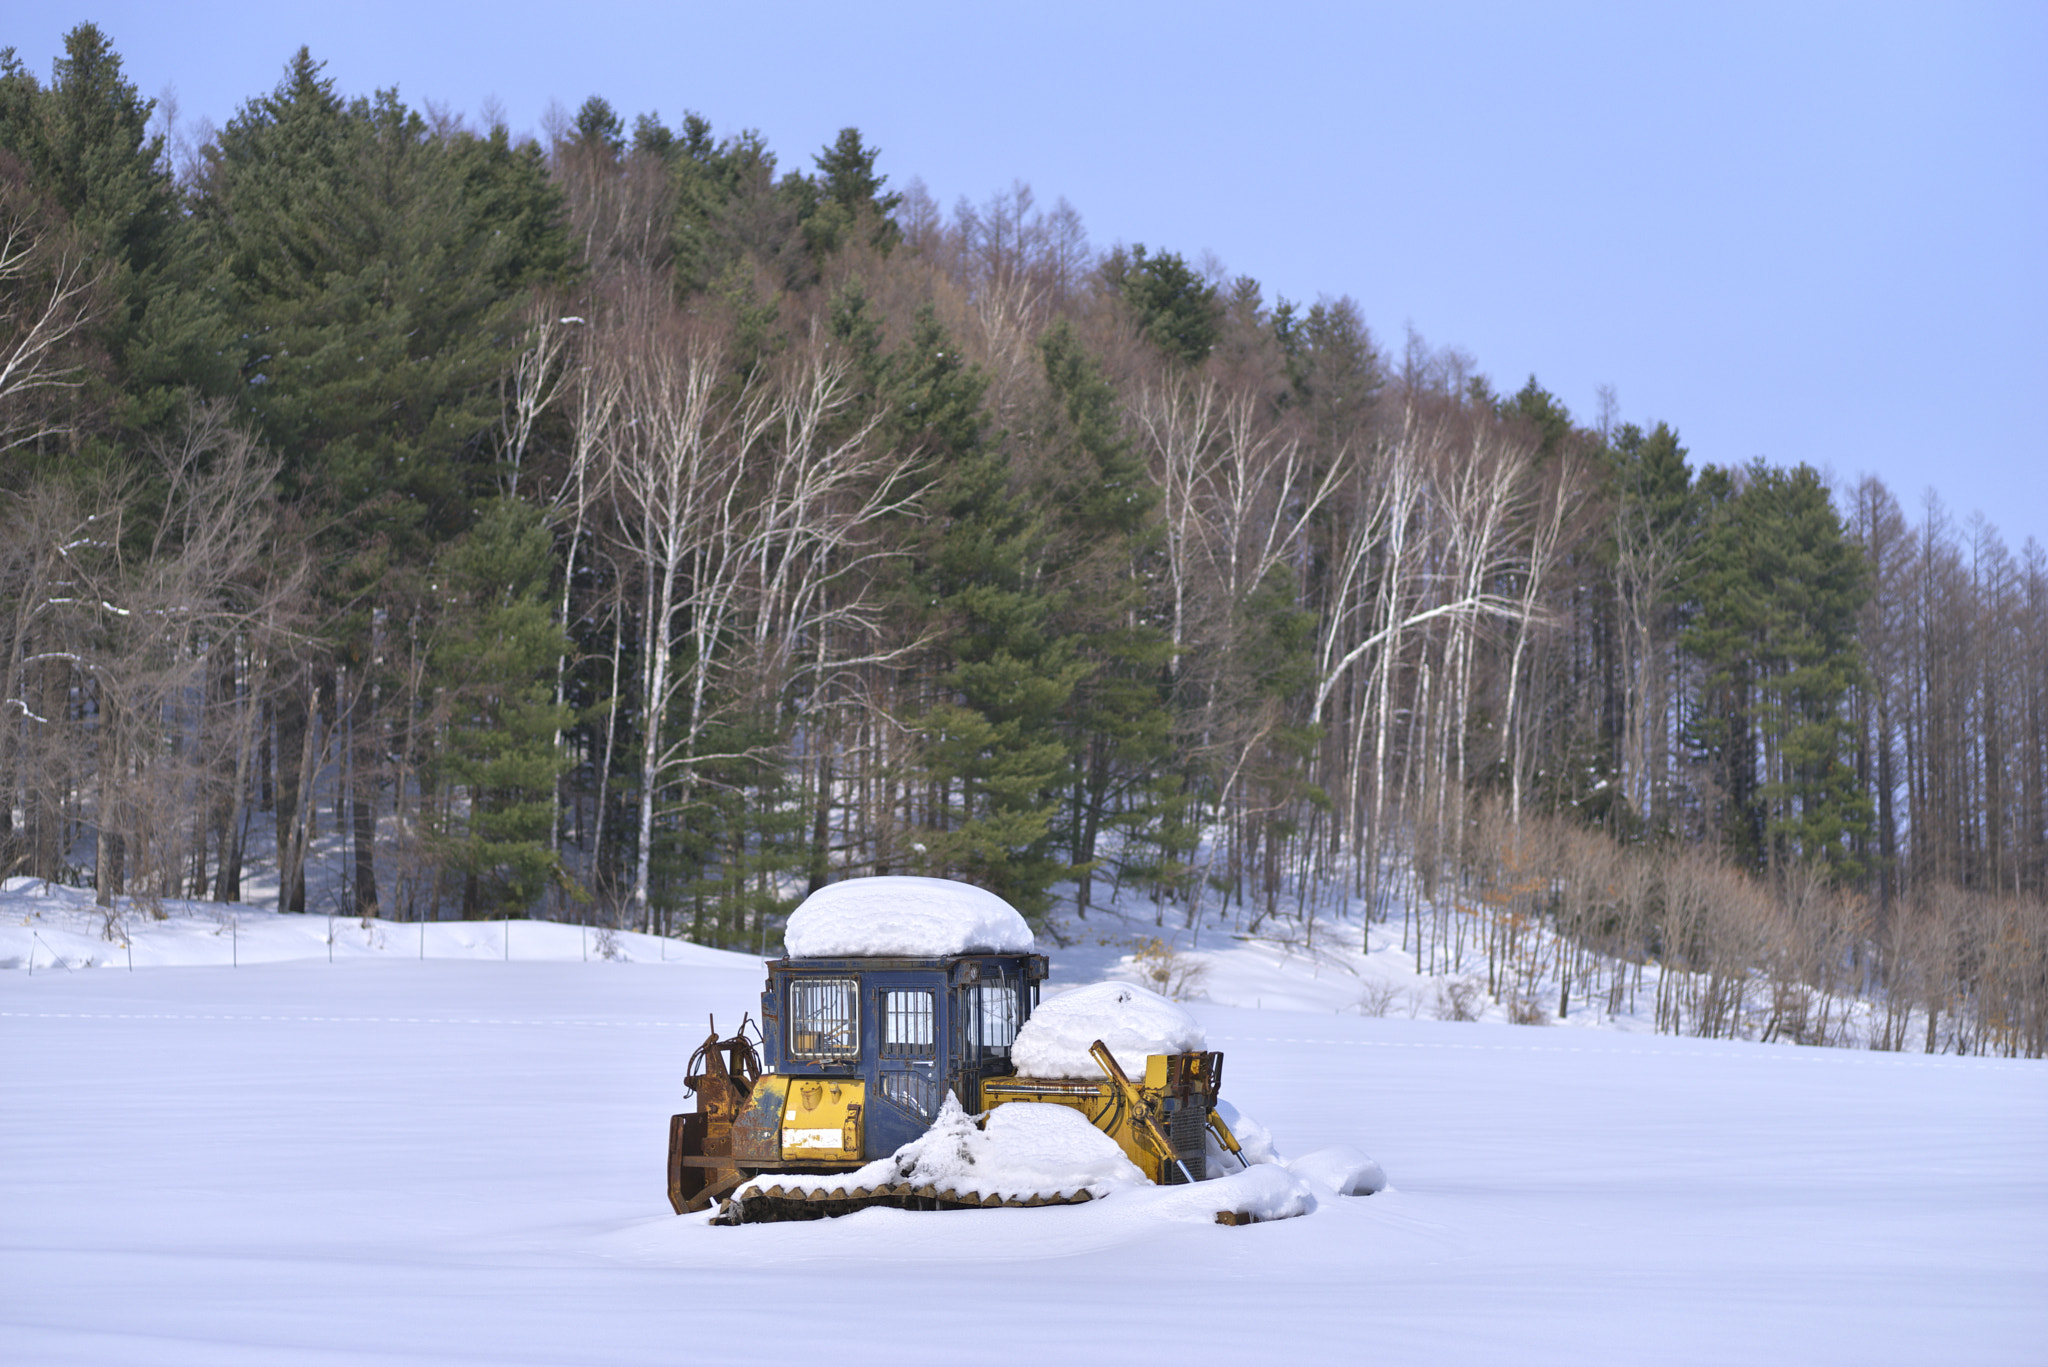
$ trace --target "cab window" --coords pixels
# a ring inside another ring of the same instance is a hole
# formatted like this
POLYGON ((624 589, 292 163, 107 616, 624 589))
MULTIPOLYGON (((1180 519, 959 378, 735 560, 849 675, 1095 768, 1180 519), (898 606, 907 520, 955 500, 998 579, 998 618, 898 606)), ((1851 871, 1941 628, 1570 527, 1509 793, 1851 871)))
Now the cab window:
POLYGON ((1007 1054, 1020 1026, 1018 987, 1013 981, 980 982, 970 989, 970 1042, 982 1053, 1007 1054))
POLYGON ((857 980, 847 978, 794 978, 789 981, 789 1046, 792 1057, 810 1060, 856 1059, 860 1053, 857 980))
POLYGON ((931 1057, 935 1051, 934 1023, 935 1019, 935 997, 932 991, 888 989, 881 993, 883 1019, 882 1054, 891 1057, 931 1057))

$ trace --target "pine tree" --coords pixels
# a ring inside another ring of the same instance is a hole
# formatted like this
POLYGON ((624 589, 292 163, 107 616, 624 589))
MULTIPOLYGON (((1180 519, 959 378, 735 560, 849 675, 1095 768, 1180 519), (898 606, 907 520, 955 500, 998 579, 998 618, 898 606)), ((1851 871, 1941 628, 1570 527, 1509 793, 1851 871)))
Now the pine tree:
POLYGON ((1068 747, 1057 726, 1077 684, 1089 668, 1049 631, 1047 601, 1034 590, 1029 569, 1043 529, 1010 483, 1009 463, 1002 448, 988 445, 948 472, 935 500, 944 528, 922 580, 951 623, 938 699, 916 723, 925 740, 924 766, 941 799, 936 828, 925 836, 933 862, 1006 897, 1028 915, 1042 914, 1048 904, 1047 889, 1064 869, 1054 854, 1054 798, 1067 767, 1068 747))
MULTIPOLYGON (((307 725, 307 695, 322 690, 349 703, 348 730, 369 746, 353 767, 358 908, 375 895, 371 853, 379 734, 398 729, 396 717, 356 712, 365 702, 404 707, 405 678, 376 677, 392 658, 378 647, 378 622, 405 623, 418 610, 433 549, 459 535, 495 485, 496 384, 521 344, 520 316, 533 286, 563 277, 569 261, 558 205, 536 147, 513 147, 501 128, 484 137, 436 135, 390 91, 346 103, 303 48, 274 92, 245 105, 207 150, 207 174, 195 207, 198 229, 221 261, 220 293, 234 324, 243 400, 283 463, 281 490, 314 530, 325 653, 307 687, 280 704, 280 827, 296 819, 298 738, 307 725)), ((295 885, 284 903, 303 904, 295 885)))
POLYGON ((1085 910, 1104 832, 1136 830, 1156 823, 1172 787, 1164 761, 1170 749, 1171 713, 1166 685, 1172 646, 1169 631, 1150 615, 1144 585, 1159 549, 1156 484, 1123 431, 1117 394, 1069 325, 1061 321, 1039 341, 1048 392, 1047 410, 1036 425, 1032 501, 1046 512, 1046 542, 1035 571, 1057 641, 1082 670, 1063 721, 1070 771, 1064 840, 1080 879, 1079 899, 1085 910))
POLYGON ((904 197, 882 192, 888 179, 873 170, 880 151, 864 146, 858 128, 843 128, 833 144, 823 149, 814 160, 818 169, 818 203, 803 227, 812 253, 822 258, 858 236, 886 255, 902 236, 891 218, 904 197))
POLYGON ((693 127, 687 119, 681 155, 675 158, 676 204, 673 242, 676 288, 684 294, 709 293, 723 300, 757 336, 742 349, 742 361, 772 345, 778 293, 802 289, 818 280, 816 265, 803 234, 803 225, 818 204, 818 187, 809 177, 794 172, 777 177, 777 158, 757 131, 747 130, 713 145, 706 125, 693 127))
POLYGON ((445 538, 465 525, 470 502, 489 487, 491 453, 480 439, 496 414, 495 381, 517 350, 519 313, 528 285, 560 277, 569 263, 557 207, 534 149, 513 149, 505 136, 437 138, 391 91, 346 105, 303 48, 277 91, 244 107, 216 143, 203 221, 226 260, 228 297, 245 340, 239 348, 248 402, 286 463, 288 492, 319 495, 335 507, 375 510, 381 527, 396 538, 445 538))
POLYGON ((607 100, 593 93, 579 108, 572 125, 572 142, 580 148, 598 153, 614 161, 625 152, 624 125, 607 100))
POLYGON ((905 342, 875 369, 876 387, 891 416, 891 437, 922 459, 932 519, 904 600, 905 631, 937 640, 917 666, 928 699, 910 723, 921 740, 920 769, 929 799, 916 840, 925 847, 921 867, 986 885, 1035 918, 1049 906, 1048 889, 1066 867, 1057 857, 1053 821, 1068 762, 1068 744, 1059 731, 1060 716, 1089 667, 1053 635, 1049 602, 1034 580, 1045 550, 1046 526, 1012 464, 1010 446, 987 436, 981 402, 987 379, 966 364, 930 309, 925 309, 905 342))
POLYGON ((464 918, 519 914, 531 908, 562 873, 548 842, 556 782, 565 766, 554 737, 568 722, 568 710, 553 703, 551 669, 566 643, 552 616, 553 539, 530 505, 500 499, 485 506, 472 529, 437 556, 433 570, 434 623, 428 661, 434 691, 436 746, 425 776, 435 791, 433 848, 443 867, 461 879, 460 904, 464 918))
POLYGON ((1128 307, 1140 333, 1163 352, 1186 365, 1198 365, 1206 359, 1221 333, 1222 307, 1216 288, 1201 278, 1178 254, 1166 252, 1151 254, 1141 242, 1127 251, 1120 247, 1113 251, 1103 267, 1103 278, 1128 307))
POLYGON ((9 50, 0 54, 0 144, 21 159, 31 183, 68 220, 112 306, 102 311, 96 336, 110 363, 109 372, 78 395, 81 407, 104 410, 106 424, 132 435, 165 429, 183 409, 183 393, 224 394, 232 387, 232 371, 221 358, 227 329, 214 295, 206 289, 208 269, 180 204, 164 151, 164 139, 147 128, 155 102, 141 97, 123 72, 121 60, 102 31, 87 22, 68 32, 49 87, 40 87, 9 50))
POLYGON ((1818 475, 1807 465, 1784 471, 1759 461, 1737 475, 1710 468, 1700 481, 1710 507, 1696 584, 1696 614, 1682 640, 1706 671, 1692 732, 1720 778, 1723 831, 1737 858, 1755 868, 1783 872, 1800 861, 1825 868, 1836 877, 1853 878, 1859 871, 1853 850, 1869 836, 1870 802, 1843 758, 1853 731, 1844 704, 1863 673, 1855 620, 1869 589, 1861 551, 1846 535, 1818 475))

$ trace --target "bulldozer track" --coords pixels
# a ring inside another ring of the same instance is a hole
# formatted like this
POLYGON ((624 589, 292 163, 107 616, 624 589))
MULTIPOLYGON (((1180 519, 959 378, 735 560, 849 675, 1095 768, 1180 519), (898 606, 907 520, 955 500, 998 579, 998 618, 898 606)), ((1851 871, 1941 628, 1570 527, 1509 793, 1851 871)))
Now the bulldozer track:
POLYGON ((764 1188, 754 1181, 722 1201, 712 1224, 729 1225, 829 1218, 876 1206, 921 1211, 1040 1207, 1081 1204, 1095 1199, 1089 1191, 1038 1193, 1023 1197, 904 1184, 828 1189, 773 1184, 764 1188))

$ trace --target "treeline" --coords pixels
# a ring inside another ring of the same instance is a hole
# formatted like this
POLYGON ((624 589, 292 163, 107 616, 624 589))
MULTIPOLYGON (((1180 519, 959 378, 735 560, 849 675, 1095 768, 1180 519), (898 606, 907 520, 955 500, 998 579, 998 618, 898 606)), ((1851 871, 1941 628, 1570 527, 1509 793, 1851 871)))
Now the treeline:
MULTIPOLYGON (((1301 305, 1142 244, 1097 251, 1070 205, 1043 211, 1024 187, 945 212, 915 183, 895 193, 855 129, 792 171, 756 135, 619 115, 595 96, 537 145, 410 108, 393 92, 345 98, 306 52, 176 170, 105 37, 81 25, 46 85, 8 54, 0 68, 0 478, 1 866, 40 877, 95 880, 103 897, 240 896, 253 847, 275 848, 282 906, 305 910, 309 851, 345 839, 344 905, 362 914, 603 916, 715 943, 760 944, 803 890, 850 873, 927 872, 982 882, 1037 915, 1061 885, 1084 912, 1110 887, 1179 909, 1225 898, 1252 920, 1304 916, 1320 896, 1426 897, 1440 919, 1500 898, 1502 831, 1589 830, 1625 861, 1703 860, 1794 921, 1823 889, 1861 929, 1812 952, 1799 974, 1942 982, 1950 1020, 1994 980, 2034 1023, 1950 1031, 1938 1045, 2041 1052, 2048 987, 2048 565, 1930 507, 1910 522, 1874 481, 1840 503, 1809 467, 1692 465, 1672 427, 1578 421, 1534 381, 1502 395, 1457 351, 1379 341, 1347 298, 1301 305)), ((1670 879, 1615 879, 1588 903, 1542 860, 1516 908, 1620 964, 1676 960, 1670 879)))

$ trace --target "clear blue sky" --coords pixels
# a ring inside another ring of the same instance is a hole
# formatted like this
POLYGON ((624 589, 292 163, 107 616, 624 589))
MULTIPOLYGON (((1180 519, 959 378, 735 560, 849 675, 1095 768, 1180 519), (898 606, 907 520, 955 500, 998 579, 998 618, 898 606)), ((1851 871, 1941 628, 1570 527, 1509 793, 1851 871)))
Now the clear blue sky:
POLYGON ((88 18, 106 30, 145 95, 175 89, 184 122, 225 121, 243 101, 274 86, 295 47, 306 43, 349 95, 383 87, 475 117, 493 99, 517 133, 601 93, 623 114, 701 112, 720 134, 758 127, 786 165, 803 165, 845 125, 858 125, 896 186, 920 176, 943 206, 1028 181, 1046 207, 1063 195, 1081 212, 1097 248, 1134 240, 1221 262, 1296 300, 1349 293, 1390 350, 1411 326, 1432 344, 1462 347, 1506 391, 1533 374, 1586 422, 1609 384, 1627 421, 1674 423, 1698 463, 1809 462, 1842 480, 1877 473, 1915 517, 1930 485, 1959 520, 1981 510, 2015 551, 2048 528, 2048 4, 1305 4, 695 4, 356 3, 244 5, 107 0, 70 9, 45 1, 13 10, 0 37, 45 77, 66 28, 88 18))

